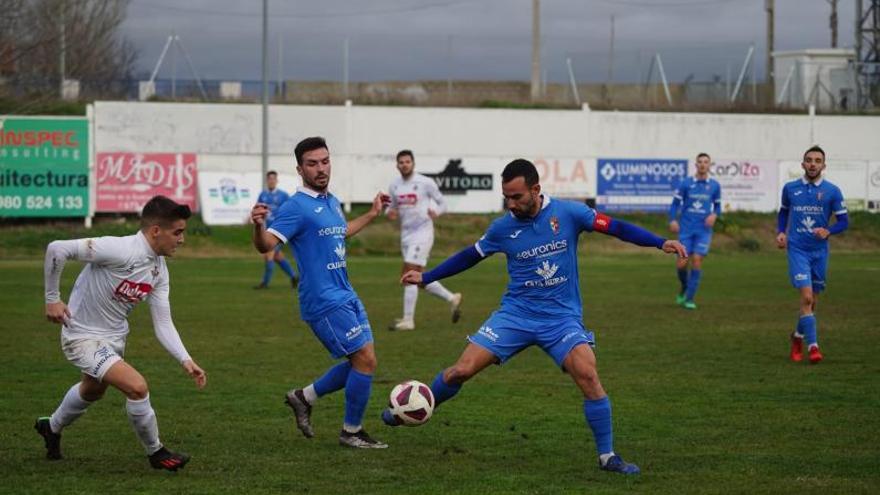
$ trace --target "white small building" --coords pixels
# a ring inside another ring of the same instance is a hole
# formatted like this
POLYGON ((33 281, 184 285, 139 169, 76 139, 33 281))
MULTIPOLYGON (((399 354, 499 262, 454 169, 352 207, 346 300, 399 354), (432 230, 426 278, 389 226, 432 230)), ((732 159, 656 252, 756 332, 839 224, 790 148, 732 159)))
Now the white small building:
POLYGON ((811 103, 821 110, 847 110, 856 105, 856 84, 853 63, 855 59, 855 50, 848 48, 836 49, 808 49, 793 51, 781 51, 773 52, 776 105, 798 108, 807 108, 811 103))

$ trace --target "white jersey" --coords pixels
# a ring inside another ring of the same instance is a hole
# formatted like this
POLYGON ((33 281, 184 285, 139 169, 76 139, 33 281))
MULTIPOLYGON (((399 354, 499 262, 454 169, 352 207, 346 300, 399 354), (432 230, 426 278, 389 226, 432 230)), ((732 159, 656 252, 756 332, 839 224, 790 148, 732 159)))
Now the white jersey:
POLYGON ((145 299, 149 301, 156 335, 162 345, 181 362, 190 359, 170 318, 169 275, 164 257, 155 253, 142 233, 129 236, 91 238, 52 242, 47 249, 44 269, 46 303, 60 302, 59 282, 65 261, 73 259, 87 263, 77 279, 70 295, 68 307, 71 314, 68 322, 62 326, 62 334, 67 339, 101 339, 124 338, 129 332, 128 316, 137 304, 145 299))
POLYGON ((413 172, 407 180, 399 176, 392 182, 389 188, 391 199, 391 207, 398 211, 401 228, 401 243, 433 240, 433 222, 428 213, 430 207, 438 214, 444 213, 446 209, 446 202, 435 181, 423 175, 413 172))

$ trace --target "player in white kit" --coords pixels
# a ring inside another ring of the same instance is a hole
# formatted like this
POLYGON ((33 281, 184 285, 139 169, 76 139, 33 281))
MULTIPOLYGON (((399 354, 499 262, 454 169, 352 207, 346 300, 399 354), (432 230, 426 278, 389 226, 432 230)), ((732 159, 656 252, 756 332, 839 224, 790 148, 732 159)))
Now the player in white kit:
POLYGON ((129 327, 127 317, 139 301, 149 301, 156 338, 195 381, 198 388, 206 386, 206 374, 190 357, 172 321, 169 300, 169 275, 164 256, 171 256, 184 241, 184 233, 191 209, 163 196, 154 196, 143 208, 140 232, 124 237, 105 237, 53 241, 47 248, 44 267, 46 316, 49 321, 62 324, 61 345, 66 358, 82 372, 82 378, 68 390, 61 403, 51 416, 38 419, 34 428, 44 438, 48 459, 61 459, 60 441, 62 430, 84 414, 90 405, 101 398, 111 384, 127 397, 126 410, 131 425, 144 448, 152 468, 175 471, 188 463, 189 455, 168 451, 159 440, 156 416, 150 402, 148 386, 143 376, 123 359, 129 327), (61 298, 59 284, 64 265, 69 260, 85 261, 86 265, 79 275, 69 296, 69 307, 61 298))
MULTIPOLYGON (((401 231, 401 250, 404 258, 401 274, 414 270, 421 272, 427 264, 434 239, 433 220, 446 211, 446 202, 434 180, 414 171, 415 163, 412 151, 403 149, 396 156, 397 168, 401 175, 390 184, 391 205, 385 214, 393 221, 399 218, 401 231)), ((418 285, 406 285, 404 289, 403 302, 403 317, 397 320, 389 326, 390 330, 415 330, 414 316, 418 293, 418 285)), ((456 323, 460 319, 462 297, 460 293, 452 293, 437 281, 423 287, 427 292, 449 303, 452 316, 452 323, 456 323)))

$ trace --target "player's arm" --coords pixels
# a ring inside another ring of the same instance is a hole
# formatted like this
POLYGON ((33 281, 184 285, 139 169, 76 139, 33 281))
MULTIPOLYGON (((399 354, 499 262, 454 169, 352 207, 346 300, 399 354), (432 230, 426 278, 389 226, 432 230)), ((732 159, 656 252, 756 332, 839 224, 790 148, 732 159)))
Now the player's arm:
POLYGON ((169 288, 167 268, 163 266, 160 281, 150 296, 150 310, 156 337, 160 343, 181 365, 189 376, 193 378, 198 388, 203 388, 206 383, 206 374, 191 357, 187 351, 172 320, 169 297, 169 288))
POLYGON ((675 193, 668 214, 668 220, 669 228, 672 233, 678 233, 680 229, 679 224, 677 220, 679 212, 683 199, 682 186, 675 193))
POLYGON ((614 219, 602 213, 596 213, 590 230, 613 236, 623 241, 637 245, 647 247, 654 247, 668 253, 675 253, 683 258, 687 258, 687 252, 680 242, 673 240, 667 240, 651 232, 636 225, 618 219, 614 219))
POLYGON ((124 249, 120 249, 118 245, 118 238, 107 237, 103 238, 89 238, 70 240, 57 240, 50 243, 47 247, 44 262, 44 285, 47 320, 56 323, 68 323, 70 313, 60 294, 60 280, 66 262, 70 260, 99 264, 124 263, 127 255, 124 249))
POLYGON ((346 238, 352 237, 358 233, 378 216, 386 206, 390 203, 391 199, 388 195, 380 191, 376 195, 369 211, 362 215, 352 220, 347 223, 347 229, 346 238))
POLYGON ((393 221, 398 220, 398 199, 396 194, 394 185, 392 184, 389 188, 389 196, 390 200, 385 212, 386 217, 393 221))
POLYGON ((722 211, 720 184, 713 193, 712 200, 713 204, 712 209, 712 213, 708 215, 705 221, 705 225, 708 227, 714 227, 715 223, 720 216, 722 211))
POLYGON ((479 251, 476 244, 462 250, 448 258, 435 268, 427 272, 422 273, 418 271, 414 270, 409 271, 402 276, 401 283, 411 285, 426 285, 439 280, 453 276, 474 266, 485 258, 479 251))
POLYGON ((786 232, 788 224, 790 211, 789 206, 789 200, 787 192, 787 188, 784 187, 782 193, 780 208, 777 217, 777 231, 776 242, 778 248, 783 249, 787 246, 787 237, 786 232))
POLYGON ((266 224, 269 213, 268 205, 261 203, 256 203, 251 211, 251 220, 253 224, 252 238, 252 242, 255 248, 261 253, 267 253, 274 249, 280 241, 276 236, 268 232, 266 224))
POLYGON ((843 232, 847 229, 849 224, 848 219, 848 213, 841 193, 838 191, 832 203, 833 212, 836 222, 828 228, 820 228, 814 229, 814 235, 822 239, 825 239, 831 235, 839 234, 843 232))
POLYGON ((429 190, 429 195, 435 204, 437 208, 429 208, 429 214, 433 213, 430 217, 435 218, 445 213, 446 213, 448 205, 444 196, 440 191, 435 182, 431 181, 432 186, 429 190))

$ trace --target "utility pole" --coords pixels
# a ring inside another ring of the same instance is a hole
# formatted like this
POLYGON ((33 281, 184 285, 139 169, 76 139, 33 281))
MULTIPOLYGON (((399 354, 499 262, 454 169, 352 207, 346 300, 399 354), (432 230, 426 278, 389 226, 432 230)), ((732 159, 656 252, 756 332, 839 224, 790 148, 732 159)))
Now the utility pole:
POLYGON ((63 99, 64 97, 64 82, 66 78, 66 51, 65 22, 66 24, 65 15, 65 2, 60 2, 60 20, 59 24, 60 32, 60 43, 59 66, 60 75, 59 88, 59 97, 63 99))
POLYGON ((532 0, 532 52, 531 75, 531 99, 533 102, 538 100, 540 96, 540 73, 541 75, 540 65, 540 0, 532 0))
POLYGON ((610 103, 612 99, 612 86, 614 81, 613 77, 614 65, 614 52, 615 30, 615 16, 612 14, 610 18, 610 35, 609 54, 608 77, 606 85, 607 89, 606 97, 608 102, 610 103))
POLYGON ((269 99, 268 88, 268 0, 263 0, 262 5, 263 9, 262 28, 262 134, 261 159, 263 188, 266 189, 266 175, 268 171, 268 103, 269 99))
POLYGON ((768 101, 774 101, 772 96, 775 92, 774 83, 774 76, 772 51, 774 51, 774 28, 775 4, 775 0, 765 0, 766 20, 767 20, 766 33, 766 50, 765 73, 766 91, 771 97, 768 101))
POLYGON ((831 12, 829 21, 831 33, 831 48, 838 48, 838 12, 837 8, 838 4, 838 0, 827 0, 830 4, 831 8, 831 12))

